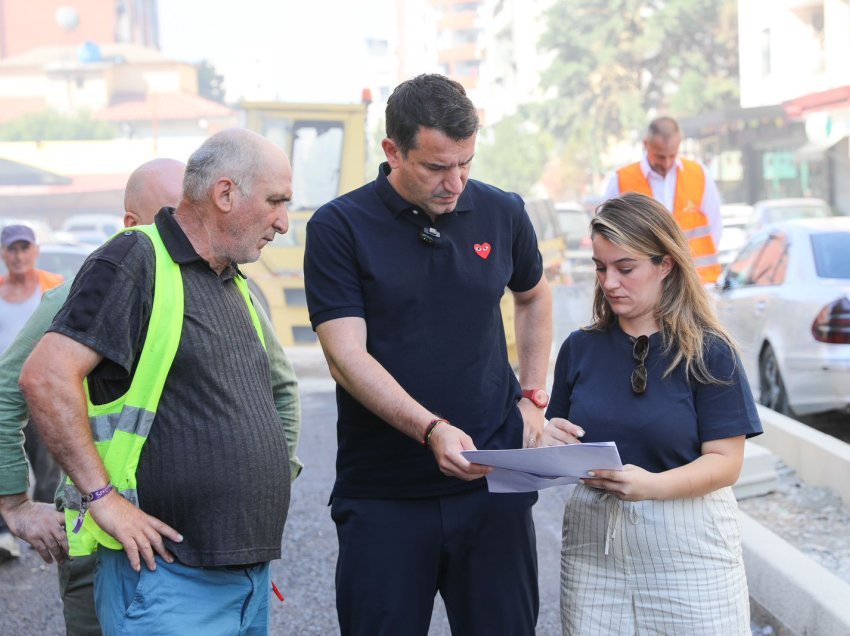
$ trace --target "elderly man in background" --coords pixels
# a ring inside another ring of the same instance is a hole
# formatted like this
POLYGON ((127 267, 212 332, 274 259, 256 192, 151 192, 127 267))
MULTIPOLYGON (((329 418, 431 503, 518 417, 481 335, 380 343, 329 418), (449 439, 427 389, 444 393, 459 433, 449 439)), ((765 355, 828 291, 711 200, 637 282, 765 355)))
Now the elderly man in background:
MULTIPOLYGON (((27 419, 27 407, 17 386, 17 379, 24 361, 50 324, 67 297, 71 285, 67 283, 46 295, 41 305, 9 351, 0 361, 0 494, 0 508, 15 533, 33 545, 48 563, 55 557, 59 564, 60 593, 63 601, 67 633, 71 635, 93 635, 102 633, 94 609, 93 574, 96 557, 92 555, 66 559, 68 547, 64 529, 64 515, 53 506, 35 504, 26 498, 26 469, 19 443, 21 421, 27 419)), ((129 177, 125 191, 125 226, 130 227, 151 223, 162 206, 177 206, 181 199, 185 164, 172 159, 155 159, 140 166, 129 177)), ((302 465, 295 455, 300 423, 300 406, 294 372, 267 318, 258 304, 254 302, 262 326, 271 368, 272 388, 278 414, 286 435, 293 478, 300 472, 302 465)), ((61 490, 57 495, 57 506, 64 508, 64 496, 61 490)))

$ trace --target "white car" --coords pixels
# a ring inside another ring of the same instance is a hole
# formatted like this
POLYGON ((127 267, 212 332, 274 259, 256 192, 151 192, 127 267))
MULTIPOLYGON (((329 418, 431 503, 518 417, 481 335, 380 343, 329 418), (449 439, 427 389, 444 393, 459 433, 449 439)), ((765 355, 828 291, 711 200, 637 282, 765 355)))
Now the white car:
POLYGON ((758 201, 754 204, 748 231, 750 235, 754 234, 770 224, 796 219, 813 218, 827 218, 833 216, 834 212, 826 201, 816 198, 785 198, 783 199, 770 199, 758 201))
POLYGON ((753 236, 719 277, 715 291, 719 318, 741 348, 741 357, 755 397, 764 405, 789 415, 803 415, 836 409, 847 409, 850 404, 850 216, 819 219, 803 219, 778 223, 753 236))
POLYGON ((99 246, 124 227, 124 220, 122 215, 102 214, 71 215, 64 223, 62 230, 70 235, 78 242, 99 246))

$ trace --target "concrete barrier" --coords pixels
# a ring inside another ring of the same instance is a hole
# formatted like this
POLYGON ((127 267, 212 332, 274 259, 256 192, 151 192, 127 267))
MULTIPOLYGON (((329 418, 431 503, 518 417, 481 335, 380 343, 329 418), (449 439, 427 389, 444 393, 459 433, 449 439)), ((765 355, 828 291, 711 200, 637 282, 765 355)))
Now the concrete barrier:
POLYGON ((739 500, 749 497, 760 496, 774 491, 778 484, 778 476, 776 470, 776 461, 777 457, 774 453, 752 441, 748 440, 745 445, 744 460, 741 473, 738 480, 733 486, 734 495, 739 500))
POLYGON ((741 511, 743 538, 743 553, 751 598, 768 614, 780 634, 790 634, 810 636, 834 636, 850 634, 850 585, 833 574, 741 511))
MULTIPOLYGON (((850 635, 850 585, 741 511, 743 538, 743 552, 751 597, 754 602, 754 611, 764 611, 774 623, 780 636, 787 634, 813 636, 850 635)), ((759 405, 759 413, 765 433, 755 439, 758 445, 767 448, 795 470, 802 481, 809 485, 829 488, 838 494, 846 505, 850 505, 850 445, 759 405)))
POLYGON ((755 438, 757 444, 770 450, 780 457, 786 464, 795 470, 804 483, 809 485, 829 488, 838 494, 845 505, 850 506, 850 445, 799 422, 759 405, 758 409, 765 433, 755 438))

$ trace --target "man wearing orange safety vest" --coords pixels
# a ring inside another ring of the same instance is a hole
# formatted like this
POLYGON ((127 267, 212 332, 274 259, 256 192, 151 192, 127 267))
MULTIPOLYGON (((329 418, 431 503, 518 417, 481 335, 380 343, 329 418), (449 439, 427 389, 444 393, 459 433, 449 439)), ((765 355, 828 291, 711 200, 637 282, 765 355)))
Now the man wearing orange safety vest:
POLYGON ((720 210, 720 198, 716 185, 701 163, 677 157, 682 136, 677 122, 669 117, 660 117, 650 122, 644 142, 645 153, 639 162, 627 165, 617 170, 609 182, 605 194, 606 200, 627 192, 638 192, 654 198, 665 206, 671 212, 688 239, 696 268, 704 283, 714 283, 721 270, 717 256, 717 250, 722 230, 720 210))

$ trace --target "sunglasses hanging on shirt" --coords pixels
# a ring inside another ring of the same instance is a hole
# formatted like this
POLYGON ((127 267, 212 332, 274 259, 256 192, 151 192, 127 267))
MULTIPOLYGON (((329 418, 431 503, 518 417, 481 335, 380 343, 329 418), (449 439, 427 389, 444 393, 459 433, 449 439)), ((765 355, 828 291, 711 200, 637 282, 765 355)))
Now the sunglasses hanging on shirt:
POLYGON ((635 394, 640 395, 645 393, 647 386, 647 371, 645 363, 648 354, 649 346, 649 338, 645 334, 635 339, 633 347, 633 357, 637 364, 631 375, 631 389, 635 394))

